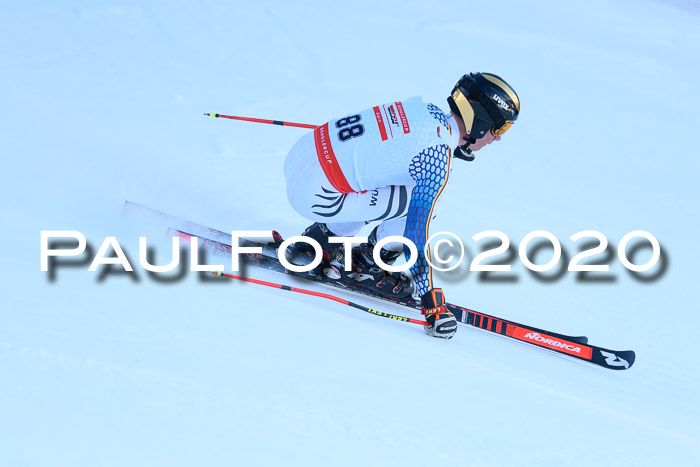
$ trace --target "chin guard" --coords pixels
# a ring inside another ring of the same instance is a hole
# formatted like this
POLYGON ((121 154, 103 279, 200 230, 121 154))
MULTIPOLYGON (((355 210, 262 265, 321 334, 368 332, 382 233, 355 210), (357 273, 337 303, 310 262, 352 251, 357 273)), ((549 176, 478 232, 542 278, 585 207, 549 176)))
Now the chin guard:
POLYGON ((470 137, 466 144, 458 146, 453 153, 455 157, 467 161, 474 161, 475 157, 473 154, 472 150, 468 148, 469 144, 470 144, 476 141, 470 137))

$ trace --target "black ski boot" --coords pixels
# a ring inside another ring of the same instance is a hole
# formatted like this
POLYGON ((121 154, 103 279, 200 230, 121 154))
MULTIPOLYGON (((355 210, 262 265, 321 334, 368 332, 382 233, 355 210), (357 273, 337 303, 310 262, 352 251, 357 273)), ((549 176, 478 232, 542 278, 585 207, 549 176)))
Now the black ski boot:
MULTIPOLYGON (((375 228, 368 237, 368 242, 352 248, 352 278, 359 282, 370 280, 375 283, 379 281, 384 277, 385 273, 374 261, 373 254, 377 241, 377 228, 375 228)), ((382 247, 379 255, 382 261, 388 265, 392 265, 400 256, 402 252, 388 250, 382 247)))
MULTIPOLYGON (((341 278, 342 263, 343 253, 342 244, 337 243, 329 243, 328 238, 335 236, 324 223, 314 223, 305 230, 301 235, 317 241, 321 246, 323 253, 323 258, 320 264, 315 268, 307 273, 314 276, 325 275, 332 279, 337 279, 341 278)), ((316 256, 313 246, 305 242, 297 242, 288 246, 285 252, 286 259, 291 263, 298 266, 305 266, 313 262, 316 256)))
MULTIPOLYGON (((385 271, 374 261, 373 254, 377 241, 377 228, 375 228, 368 237, 368 242, 353 248, 352 253, 352 272, 346 273, 341 267, 344 283, 352 284, 373 290, 386 297, 401 300, 412 297, 414 290, 413 285, 409 278, 403 273, 393 273, 385 271)), ((386 264, 391 266, 401 256, 402 252, 389 250, 381 248, 379 255, 381 260, 386 264)))
POLYGON ((399 301, 405 301, 411 299, 416 299, 414 286, 412 281, 403 273, 384 272, 384 276, 380 281, 375 283, 375 290, 386 298, 399 301))

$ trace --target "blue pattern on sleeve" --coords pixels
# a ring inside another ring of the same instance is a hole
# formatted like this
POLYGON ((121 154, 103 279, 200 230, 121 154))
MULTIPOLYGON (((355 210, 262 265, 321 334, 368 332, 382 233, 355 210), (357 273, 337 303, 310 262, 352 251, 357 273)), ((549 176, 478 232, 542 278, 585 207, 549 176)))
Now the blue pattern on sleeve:
MULTIPOLYGON (((450 150, 448 145, 437 145, 425 149, 412 159, 409 171, 416 184, 412 192, 404 235, 414 243, 418 250, 418 259, 410 270, 418 292, 421 296, 432 288, 432 271, 425 257, 424 252, 432 209, 448 179, 450 160, 450 150)), ((408 258, 409 253, 406 247, 404 252, 408 258)))

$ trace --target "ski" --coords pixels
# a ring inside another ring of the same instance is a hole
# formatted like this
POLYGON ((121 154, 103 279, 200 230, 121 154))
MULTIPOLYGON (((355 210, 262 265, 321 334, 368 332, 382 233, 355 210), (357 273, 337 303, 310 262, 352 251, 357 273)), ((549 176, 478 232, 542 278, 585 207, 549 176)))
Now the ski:
MULTIPOLYGON (((460 325, 474 327, 480 330, 525 343, 569 357, 614 370, 624 370, 630 368, 635 360, 635 352, 630 350, 622 351, 612 350, 588 344, 588 339, 584 336, 570 336, 549 331, 486 314, 478 311, 452 304, 446 304, 460 325)), ((239 247, 261 247, 262 253, 241 254, 239 259, 244 264, 262 268, 318 284, 342 293, 350 293, 413 312, 420 312, 420 301, 410 299, 399 301, 385 297, 365 287, 343 284, 323 276, 315 276, 287 271, 277 258, 277 247, 282 243, 282 237, 275 232, 272 242, 263 243, 245 239, 239 239, 239 247)), ((231 235, 221 231, 188 221, 183 220, 127 201, 124 207, 124 215, 146 215, 159 219, 168 225, 167 230, 169 236, 176 236, 186 239, 197 236, 199 245, 211 254, 231 259, 231 235)))
MULTIPOLYGON (((514 339, 611 369, 628 369, 634 362, 635 356, 633 351, 615 351, 595 346, 589 345, 586 337, 568 336, 517 323, 451 304, 446 304, 460 324, 514 339)), ((398 306, 413 312, 420 312, 420 302, 410 299, 403 301, 391 300, 362 287, 353 287, 321 275, 316 276, 288 271, 277 260, 277 246, 282 243, 282 238, 274 231, 274 244, 264 244, 245 239, 239 239, 239 247, 260 247, 263 253, 248 253, 240 255, 240 260, 244 263, 320 284, 343 293, 351 292, 393 306, 398 306)), ((231 254, 231 245, 226 243, 198 236, 198 245, 213 254, 230 260, 231 254)), ((177 236, 189 241, 194 235, 176 229, 168 228, 169 236, 177 236)))

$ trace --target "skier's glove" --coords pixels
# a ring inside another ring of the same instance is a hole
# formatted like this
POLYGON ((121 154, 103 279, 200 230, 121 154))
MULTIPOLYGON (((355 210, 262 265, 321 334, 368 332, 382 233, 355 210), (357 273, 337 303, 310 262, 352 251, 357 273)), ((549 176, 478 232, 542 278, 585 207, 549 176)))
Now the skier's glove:
POLYGON ((430 326, 424 326, 426 333, 430 336, 451 339, 457 330, 457 322, 453 314, 449 311, 445 305, 444 295, 442 289, 434 288, 421 297, 422 313, 430 326))

